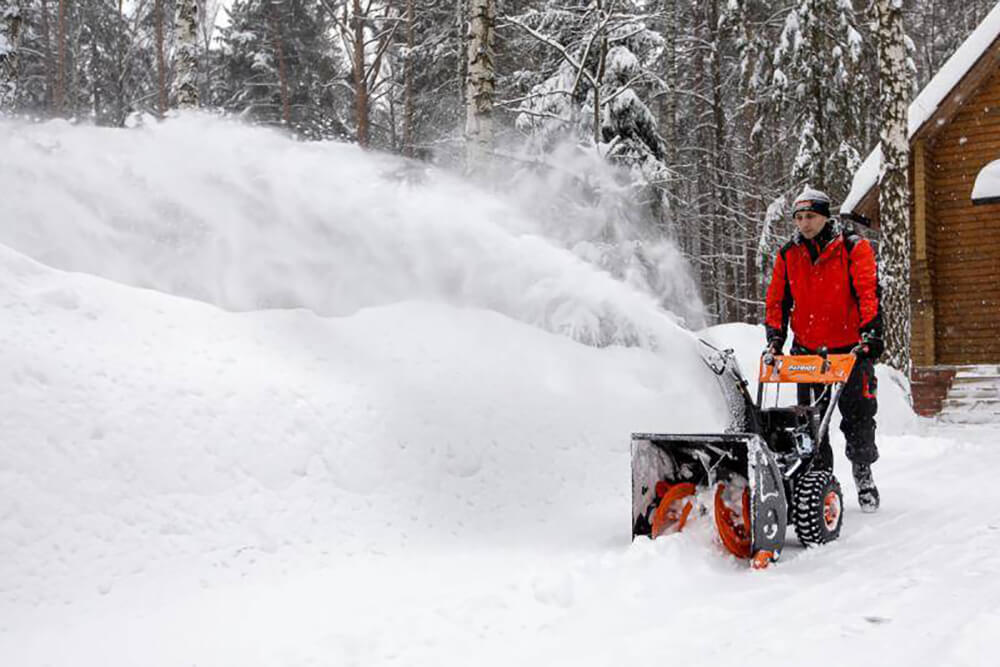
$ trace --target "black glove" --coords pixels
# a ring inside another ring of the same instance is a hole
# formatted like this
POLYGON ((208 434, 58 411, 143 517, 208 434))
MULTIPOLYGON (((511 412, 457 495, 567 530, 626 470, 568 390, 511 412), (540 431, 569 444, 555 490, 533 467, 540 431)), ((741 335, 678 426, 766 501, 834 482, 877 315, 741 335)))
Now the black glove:
POLYGON ((767 352, 773 355, 781 355, 785 341, 785 337, 780 330, 768 326, 766 328, 767 348, 766 352, 767 352))
POLYGON ((861 337, 862 350, 860 356, 875 361, 877 361, 884 351, 884 342, 881 336, 873 331, 863 331, 861 337))

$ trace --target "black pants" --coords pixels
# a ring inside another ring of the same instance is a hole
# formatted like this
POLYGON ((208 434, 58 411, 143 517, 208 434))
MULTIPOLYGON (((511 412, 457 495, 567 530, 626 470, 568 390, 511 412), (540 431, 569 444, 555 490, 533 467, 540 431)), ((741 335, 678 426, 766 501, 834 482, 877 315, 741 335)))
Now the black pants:
MULTIPOLYGON (((874 463, 879 456, 875 440, 875 416, 877 412, 877 383, 873 359, 858 359, 838 401, 838 407, 842 416, 841 429, 845 436, 847 458, 854 463, 874 463)), ((819 398, 820 415, 824 414, 832 393, 832 385, 812 384, 798 385, 798 404, 811 405, 819 398)), ((829 470, 833 470, 833 452, 827 435, 820 444, 818 466, 829 470)), ((792 354, 813 354, 801 348, 796 350, 793 346, 792 354)))

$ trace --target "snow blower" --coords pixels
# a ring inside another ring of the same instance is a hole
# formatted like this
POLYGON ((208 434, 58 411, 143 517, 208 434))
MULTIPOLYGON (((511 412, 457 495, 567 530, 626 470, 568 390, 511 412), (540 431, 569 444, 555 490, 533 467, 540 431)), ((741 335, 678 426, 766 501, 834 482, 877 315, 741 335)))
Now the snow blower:
POLYGON ((846 354, 790 355, 762 355, 756 402, 751 398, 747 384, 731 350, 718 350, 701 341, 713 350, 704 359, 718 377, 734 416, 725 433, 702 435, 634 433, 631 442, 632 496, 632 535, 655 537, 683 530, 690 521, 713 514, 719 538, 726 550, 760 570, 778 559, 784 546, 787 524, 794 524, 799 541, 807 548, 837 539, 842 525, 842 492, 835 475, 819 466, 819 445, 827 435, 832 414, 863 344, 846 354), (822 384, 831 395, 825 411, 821 411, 821 396, 812 405, 777 407, 779 384, 822 384), (765 385, 775 385, 775 407, 764 408, 765 385))

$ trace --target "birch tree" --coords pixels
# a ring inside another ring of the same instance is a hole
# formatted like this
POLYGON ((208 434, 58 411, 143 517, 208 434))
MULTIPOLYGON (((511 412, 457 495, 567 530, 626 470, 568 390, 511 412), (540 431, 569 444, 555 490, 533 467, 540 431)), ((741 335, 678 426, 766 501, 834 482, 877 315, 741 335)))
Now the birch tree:
POLYGON ((176 18, 177 45, 176 50, 176 71, 174 81, 174 94, 177 108, 197 108, 199 104, 199 92, 197 83, 198 67, 198 8, 196 0, 178 0, 176 18))
POLYGON ((466 168, 468 172, 482 173, 488 170, 494 141, 493 118, 494 93, 496 86, 494 64, 494 37, 496 18, 494 0, 469 0, 469 24, 467 57, 466 116, 465 132, 467 152, 466 157, 466 168))
POLYGON ((882 239, 879 250, 885 338, 888 364, 905 373, 909 371, 911 330, 910 295, 910 229, 908 187, 908 106, 910 94, 909 73, 906 63, 906 47, 902 13, 902 0, 876 0, 873 7, 877 26, 876 36, 878 49, 881 120, 881 148, 883 156, 879 180, 879 199, 882 239))

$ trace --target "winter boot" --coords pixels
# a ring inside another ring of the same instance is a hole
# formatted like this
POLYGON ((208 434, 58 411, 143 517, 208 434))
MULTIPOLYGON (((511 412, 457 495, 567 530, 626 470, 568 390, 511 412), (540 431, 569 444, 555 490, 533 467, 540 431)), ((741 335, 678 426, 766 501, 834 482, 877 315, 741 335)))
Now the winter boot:
POLYGON ((860 463, 852 463, 853 475, 857 486, 859 503, 863 512, 868 513, 873 513, 879 508, 880 498, 878 490, 874 482, 870 464, 860 463))

